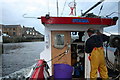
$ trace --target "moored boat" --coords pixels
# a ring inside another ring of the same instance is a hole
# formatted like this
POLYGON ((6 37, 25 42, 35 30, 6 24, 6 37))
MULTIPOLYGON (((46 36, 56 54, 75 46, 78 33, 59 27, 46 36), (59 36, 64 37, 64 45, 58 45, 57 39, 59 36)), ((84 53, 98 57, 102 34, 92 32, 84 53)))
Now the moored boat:
MULTIPOLYGON (((53 17, 48 14, 45 16, 40 17, 42 23, 45 27, 45 47, 43 52, 41 53, 40 54, 40 59, 43 59, 48 62, 48 64, 50 67, 49 71, 51 76, 55 75, 54 70, 56 70, 54 66, 56 65, 54 64, 67 64, 73 67, 74 67, 74 72, 72 75, 72 78, 83 79, 89 79, 90 77, 90 62, 88 58, 89 55, 88 54, 84 52, 84 46, 85 42, 88 38, 88 36, 86 33, 86 32, 89 28, 93 28, 97 30, 98 30, 103 33, 103 29, 106 27, 109 27, 116 24, 118 18, 116 17, 111 18, 91 17, 53 17), (75 72, 76 69, 77 72, 75 72)), ((114 54, 114 52, 109 50, 108 53, 108 54, 111 53, 111 54, 107 56, 109 56, 110 64, 114 64, 114 61, 113 61, 115 57, 113 54, 114 54), (112 53, 112 58, 111 56, 112 53)), ((98 76, 99 78, 99 74, 98 72, 98 76)), ((60 73, 59 75, 61 75, 60 73)), ((109 61, 108 62, 109 64, 109 61)))

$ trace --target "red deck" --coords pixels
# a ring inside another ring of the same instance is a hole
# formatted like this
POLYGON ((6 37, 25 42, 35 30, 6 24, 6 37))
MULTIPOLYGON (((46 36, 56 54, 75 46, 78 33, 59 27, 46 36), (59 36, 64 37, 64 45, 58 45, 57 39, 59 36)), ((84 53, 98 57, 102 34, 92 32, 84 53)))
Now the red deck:
POLYGON ((110 25, 108 26, 113 25, 117 24, 116 23, 116 21, 112 20, 114 19, 108 18, 93 18, 79 17, 51 17, 47 19, 48 18, 42 17, 41 18, 42 24, 82 24, 95 25, 110 25))

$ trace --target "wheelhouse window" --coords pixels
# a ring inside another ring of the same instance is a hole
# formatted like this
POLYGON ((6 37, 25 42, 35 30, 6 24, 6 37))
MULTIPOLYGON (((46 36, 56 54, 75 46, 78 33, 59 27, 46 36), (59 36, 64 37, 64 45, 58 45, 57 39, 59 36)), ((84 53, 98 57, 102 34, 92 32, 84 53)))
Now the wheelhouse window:
POLYGON ((56 34, 54 40, 54 46, 55 48, 59 48, 62 49, 65 45, 65 41, 64 43, 65 39, 64 38, 64 34, 56 34))

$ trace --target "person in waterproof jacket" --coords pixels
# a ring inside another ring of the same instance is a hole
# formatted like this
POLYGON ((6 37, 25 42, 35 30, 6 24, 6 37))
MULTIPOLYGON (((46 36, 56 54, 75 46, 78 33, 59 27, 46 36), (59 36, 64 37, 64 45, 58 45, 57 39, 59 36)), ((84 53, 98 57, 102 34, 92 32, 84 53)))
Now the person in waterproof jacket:
POLYGON ((89 37, 86 42, 85 47, 85 52, 89 54, 90 54, 90 61, 91 69, 90 76, 91 80, 96 80, 97 76, 98 69, 100 73, 100 77, 104 80, 108 79, 108 73, 105 61, 104 52, 103 46, 103 42, 108 41, 109 41, 109 37, 105 35, 100 33, 99 31, 97 35, 95 31, 96 31, 96 30, 92 28, 88 29, 87 32, 89 37))

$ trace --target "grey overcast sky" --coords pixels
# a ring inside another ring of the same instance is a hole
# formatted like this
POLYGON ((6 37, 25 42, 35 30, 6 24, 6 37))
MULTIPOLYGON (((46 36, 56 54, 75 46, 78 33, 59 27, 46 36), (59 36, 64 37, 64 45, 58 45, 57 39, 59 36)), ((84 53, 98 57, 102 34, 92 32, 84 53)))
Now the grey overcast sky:
MULTIPOLYGON (((44 27, 41 23, 40 20, 33 18, 23 18, 24 13, 26 17, 37 17, 44 16, 49 12, 50 12, 50 16, 57 16, 56 10, 57 12, 56 6, 56 2, 57 0, 3 0, 1 1, 0 2, 0 24, 11 25, 17 25, 19 24, 23 26, 23 25, 27 27, 36 27, 34 28, 43 34, 44 34, 44 27)), ((104 2, 91 11, 89 12, 92 12, 97 15, 98 15, 101 5, 103 5, 103 8, 100 15, 103 16, 107 15, 113 12, 117 12, 118 10, 118 1, 120 1, 120 0, 105 0, 104 2)), ((76 10, 77 16, 80 16, 81 14, 81 10, 83 10, 83 12, 84 12, 90 8, 92 6, 99 1, 101 0, 76 0, 77 6, 76 5, 76 10)), ((70 8, 68 6, 69 3, 75 0, 58 0, 59 3, 59 16, 69 16, 70 12, 70 8), (63 10, 64 7, 64 12, 63 10), (65 4, 65 8, 64 6, 65 4), (62 14, 64 15, 61 15, 62 14)), ((115 30, 117 30, 117 27, 112 28, 114 29, 108 28, 108 31, 115 33, 115 30)), ((112 16, 110 17, 117 16, 117 14, 112 14, 114 15, 110 15, 112 16)))

